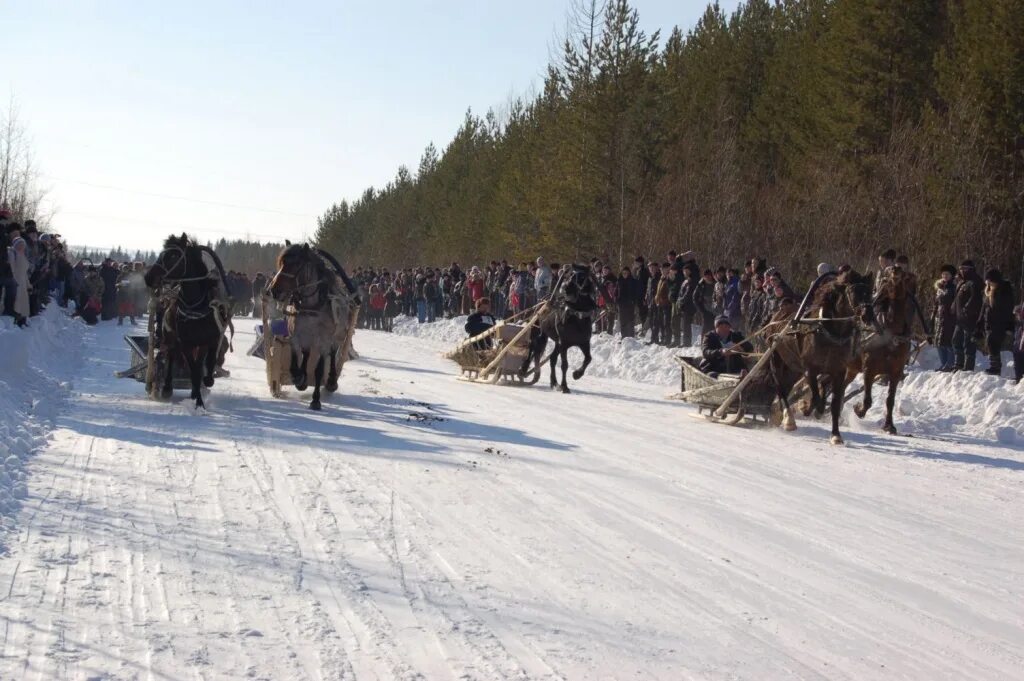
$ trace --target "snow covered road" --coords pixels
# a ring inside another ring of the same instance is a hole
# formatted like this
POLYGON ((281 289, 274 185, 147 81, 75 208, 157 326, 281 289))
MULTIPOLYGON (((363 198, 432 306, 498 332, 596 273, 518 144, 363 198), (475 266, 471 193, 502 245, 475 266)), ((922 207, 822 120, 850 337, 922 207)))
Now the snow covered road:
POLYGON ((507 388, 463 383, 428 340, 360 331, 355 344, 363 358, 347 366, 337 393, 319 414, 306 409, 308 394, 271 399, 260 362, 242 354, 251 341, 251 320, 238 320, 231 379, 217 381, 206 416, 194 415, 178 393, 175 405, 150 402, 137 382, 112 378, 128 357, 116 326, 90 330, 85 362, 51 442, 28 463, 29 491, 0 564, 1 679, 1020 679, 1024 657, 1024 451, 979 443, 897 438, 855 429, 846 448, 829 447, 823 426, 802 423, 800 433, 717 426, 686 418, 690 407, 662 399, 667 389, 587 376, 569 397, 538 388, 507 388))

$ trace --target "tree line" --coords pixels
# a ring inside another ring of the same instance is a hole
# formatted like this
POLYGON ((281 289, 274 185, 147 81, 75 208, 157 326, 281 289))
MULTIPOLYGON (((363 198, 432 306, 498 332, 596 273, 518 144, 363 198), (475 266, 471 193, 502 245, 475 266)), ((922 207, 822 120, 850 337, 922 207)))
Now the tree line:
POLYGON ((692 30, 646 35, 629 0, 577 0, 559 56, 549 66, 540 92, 479 116, 469 111, 451 142, 442 151, 429 143, 415 171, 403 166, 388 184, 331 206, 320 218, 316 241, 352 263, 391 265, 532 258, 539 254, 561 261, 598 256, 625 264, 637 253, 658 257, 669 248, 695 249, 706 263, 735 263, 749 255, 765 257, 798 280, 809 277, 822 259, 865 269, 881 249, 893 248, 911 255, 915 271, 935 272, 941 264, 968 257, 1020 279, 1024 254, 1024 15, 1019 0, 748 0, 729 15, 711 3, 692 30))
MULTIPOLYGON (((270 273, 276 271, 276 258, 284 246, 279 243, 263 243, 243 239, 229 240, 223 238, 213 242, 206 242, 207 246, 212 248, 221 260, 226 270, 241 272, 253 277, 257 272, 270 273)), ((103 249, 84 247, 72 247, 73 259, 87 258, 98 265, 107 257, 119 262, 132 262, 139 261, 149 264, 155 262, 158 252, 137 250, 131 253, 121 248, 103 249)))

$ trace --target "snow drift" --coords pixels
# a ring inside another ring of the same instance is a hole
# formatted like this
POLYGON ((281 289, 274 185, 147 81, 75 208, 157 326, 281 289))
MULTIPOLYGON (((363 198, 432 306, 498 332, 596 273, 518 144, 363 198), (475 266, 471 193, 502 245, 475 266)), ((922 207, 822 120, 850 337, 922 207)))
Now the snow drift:
MULTIPOLYGON (((9 529, 27 491, 24 467, 27 458, 43 444, 58 412, 70 391, 70 384, 67 380, 80 358, 80 350, 86 327, 79 321, 73 320, 57 306, 52 306, 30 320, 28 328, 18 329, 8 317, 0 317, 0 522, 4 530, 9 529)), ((0 548, 4 543, 4 537, 0 534, 0 548)))
MULTIPOLYGON (((934 365, 931 349, 921 353, 920 365, 909 368, 907 378, 898 393, 896 408, 897 427, 903 432, 925 435, 952 434, 1009 444, 1024 444, 1024 383, 1017 385, 1004 378, 975 373, 945 374, 927 370, 934 365)), ((675 357, 679 355, 698 355, 698 348, 672 349, 651 345, 641 339, 594 335, 592 345, 593 362, 587 375, 643 383, 669 390, 678 389, 679 369, 675 357)), ((466 338, 464 328, 466 317, 439 320, 433 323, 419 324, 415 318, 401 317, 395 321, 394 333, 424 339, 443 351, 466 338)), ((875 386, 873 407, 863 422, 868 426, 884 418, 885 386, 875 386)), ((1007 352, 1003 376, 1011 375, 1010 356, 1007 352)), ((579 363, 579 357, 571 357, 574 366, 579 363)), ((846 418, 852 421, 857 418, 848 412, 846 418)), ((986 366, 982 358, 978 366, 986 366)))

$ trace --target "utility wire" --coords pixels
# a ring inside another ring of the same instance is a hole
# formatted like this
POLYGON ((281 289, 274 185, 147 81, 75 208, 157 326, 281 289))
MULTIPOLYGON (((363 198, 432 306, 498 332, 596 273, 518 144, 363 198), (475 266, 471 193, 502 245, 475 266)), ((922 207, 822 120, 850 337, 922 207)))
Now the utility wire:
POLYGON ((158 198, 244 210, 313 219, 312 215, 274 209, 206 200, 132 189, 58 177, 41 173, 40 177, 45 177, 53 181, 69 183, 95 188, 158 198))

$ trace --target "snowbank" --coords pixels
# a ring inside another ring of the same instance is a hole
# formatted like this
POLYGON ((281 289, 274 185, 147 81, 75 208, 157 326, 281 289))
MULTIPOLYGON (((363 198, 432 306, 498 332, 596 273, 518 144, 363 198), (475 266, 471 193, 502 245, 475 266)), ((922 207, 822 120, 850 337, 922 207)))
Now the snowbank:
MULTIPOLYGON (((65 378, 70 375, 80 358, 81 341, 86 327, 80 321, 71 319, 58 306, 52 306, 31 320, 28 328, 18 329, 7 316, 0 318, 0 524, 5 529, 12 527, 14 517, 27 493, 24 465, 28 457, 43 444, 58 412, 71 389, 65 378)), ((0 548, 5 539, 0 535, 0 548)))
MULTIPOLYGON (((955 434, 1008 444, 1024 445, 1024 383, 1017 385, 1006 379, 987 375, 981 372, 954 374, 939 373, 928 370, 938 365, 930 348, 921 354, 918 366, 911 367, 897 397, 896 420, 899 431, 923 435, 955 434)), ((697 355, 698 348, 672 349, 649 345, 645 340, 595 335, 592 344, 593 363, 587 375, 644 383, 670 390, 678 385, 680 371, 675 357, 681 354, 697 355)), ((394 331, 398 334, 420 338, 433 343, 440 352, 465 339, 465 317, 441 320, 428 324, 418 324, 415 318, 401 317, 396 320, 394 331)), ((866 427, 882 420, 887 387, 875 386, 874 405, 865 420, 866 427)), ((1010 354, 1006 353, 1004 360, 1004 377, 1012 374, 1010 354)), ((570 356, 574 367, 579 364, 580 356, 570 356)), ((985 359, 979 357, 978 368, 987 366, 985 359)))

